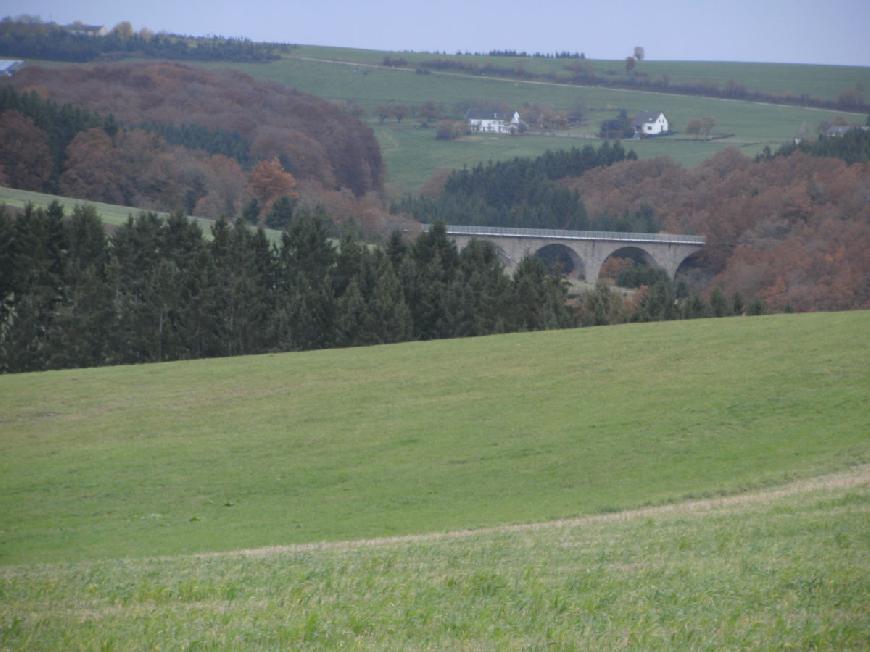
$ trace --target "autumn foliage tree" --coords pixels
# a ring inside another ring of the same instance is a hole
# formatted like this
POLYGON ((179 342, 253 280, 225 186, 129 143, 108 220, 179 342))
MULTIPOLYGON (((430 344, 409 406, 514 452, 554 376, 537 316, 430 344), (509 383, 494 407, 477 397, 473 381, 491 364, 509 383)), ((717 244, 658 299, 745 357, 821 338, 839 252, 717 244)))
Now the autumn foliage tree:
POLYGON ((567 184, 581 193, 590 217, 634 213, 646 206, 652 209, 665 232, 704 234, 708 241, 700 260, 704 279, 709 287, 719 286, 727 297, 738 293, 748 301, 760 298, 771 310, 782 310, 789 306, 797 310, 870 308, 870 258, 865 254, 870 246, 870 204, 865 191, 870 185, 870 162, 849 164, 833 158, 812 157, 800 152, 755 162, 735 150, 724 150, 695 168, 687 169, 666 158, 622 162, 606 168, 595 168, 567 184))
POLYGON ((35 190, 43 190, 52 173, 52 161, 47 134, 36 126, 33 120, 16 111, 0 112, 0 166, 4 170, 5 183, 14 187, 35 190))
POLYGON ((383 163, 379 146, 370 127, 328 102, 280 84, 261 82, 239 72, 215 72, 172 63, 117 63, 83 67, 47 68, 32 65, 19 72, 10 83, 20 90, 39 89, 55 101, 86 108, 103 116, 114 115, 117 122, 130 126, 148 124, 149 130, 160 132, 159 125, 176 126, 175 130, 162 130, 167 136, 178 131, 178 126, 197 127, 200 132, 231 139, 234 147, 208 153, 238 154, 243 167, 277 156, 285 169, 298 178, 314 179, 327 188, 344 185, 358 197, 383 188, 383 163))
POLYGON ((251 193, 257 200, 262 208, 262 214, 267 213, 275 201, 282 197, 298 198, 298 194, 295 190, 297 183, 293 175, 285 171, 277 157, 270 160, 262 161, 255 166, 249 177, 249 188, 251 193))

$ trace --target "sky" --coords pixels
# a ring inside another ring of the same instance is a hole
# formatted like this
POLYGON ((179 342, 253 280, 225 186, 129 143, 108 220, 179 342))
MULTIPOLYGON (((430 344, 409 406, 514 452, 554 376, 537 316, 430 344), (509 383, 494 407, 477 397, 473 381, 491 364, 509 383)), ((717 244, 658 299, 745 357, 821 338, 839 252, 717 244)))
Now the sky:
POLYGON ((620 59, 629 55, 635 46, 644 46, 648 60, 679 60, 757 61, 870 66, 870 0, 525 0, 519 3, 508 0, 427 0, 357 0, 237 0, 231 3, 218 0, 149 1, 133 0, 0 0, 0 16, 29 14, 63 23, 75 21, 110 26, 127 19, 135 26, 186 34, 240 36, 256 40, 391 50, 486 51, 492 49, 583 52, 595 59, 620 59))

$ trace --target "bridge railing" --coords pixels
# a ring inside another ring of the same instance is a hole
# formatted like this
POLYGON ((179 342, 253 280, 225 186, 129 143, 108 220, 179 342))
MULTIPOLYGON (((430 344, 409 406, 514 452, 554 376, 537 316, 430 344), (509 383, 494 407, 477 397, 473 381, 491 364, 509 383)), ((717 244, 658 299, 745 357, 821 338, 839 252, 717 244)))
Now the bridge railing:
MULTIPOLYGON (((447 225, 448 235, 462 235, 488 237, 509 237, 575 240, 608 240, 615 241, 704 245, 706 240, 704 236, 658 233, 637 233, 602 231, 580 231, 549 229, 537 229, 502 227, 486 226, 467 226, 447 225)), ((428 231, 431 225, 423 225, 424 230, 428 231)))

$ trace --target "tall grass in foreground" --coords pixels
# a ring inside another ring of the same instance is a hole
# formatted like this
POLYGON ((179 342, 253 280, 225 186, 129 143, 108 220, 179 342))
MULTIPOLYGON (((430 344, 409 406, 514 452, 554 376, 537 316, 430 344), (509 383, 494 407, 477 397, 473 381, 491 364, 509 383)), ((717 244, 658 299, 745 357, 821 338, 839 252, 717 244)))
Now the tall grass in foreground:
POLYGON ((867 597, 870 593, 870 476, 864 467, 856 484, 729 505, 708 511, 676 510, 520 532, 491 533, 455 539, 386 544, 372 547, 295 550, 261 554, 108 561, 0 568, 0 649, 572 649, 609 650, 867 649, 870 633, 867 597))

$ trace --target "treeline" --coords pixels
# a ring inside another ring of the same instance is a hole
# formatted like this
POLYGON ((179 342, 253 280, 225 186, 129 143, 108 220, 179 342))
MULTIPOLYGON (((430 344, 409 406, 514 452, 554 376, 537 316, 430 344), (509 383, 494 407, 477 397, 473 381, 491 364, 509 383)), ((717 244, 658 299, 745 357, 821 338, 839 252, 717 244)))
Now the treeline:
POLYGON ((268 242, 262 230, 254 232, 241 223, 217 222, 208 241, 197 225, 176 214, 164 223, 154 213, 143 213, 115 230, 108 239, 93 208, 77 207, 69 220, 57 203, 46 210, 28 208, 17 219, 2 211, 0 220, 0 370, 7 372, 313 349, 562 327, 574 324, 563 285, 535 258, 523 263, 512 278, 507 277, 492 245, 478 242, 459 253, 442 228, 435 228, 407 246, 396 232, 384 251, 371 249, 346 238, 337 249, 329 239, 323 215, 298 215, 275 247, 268 242))
POLYGON ((216 60, 240 62, 264 62, 279 59, 282 53, 290 49, 289 45, 258 43, 240 38, 228 38, 216 36, 199 37, 160 33, 156 34, 144 28, 135 33, 129 23, 123 22, 106 34, 87 33, 84 25, 65 26, 32 18, 20 21, 7 16, 0 21, 0 55, 15 57, 76 62, 89 62, 101 57, 131 56, 203 61, 216 60))
POLYGON ((579 194, 556 181, 565 177, 579 176, 592 168, 611 165, 620 161, 637 159, 633 151, 626 152, 620 143, 605 142, 597 150, 591 146, 548 152, 536 158, 516 158, 510 161, 480 164, 472 168, 454 171, 447 179, 442 192, 436 197, 407 197, 395 204, 394 210, 410 213, 423 222, 486 226, 582 230, 586 229, 629 230, 657 230, 644 214, 642 224, 630 218, 590 220, 579 194))
POLYGON ((626 298, 602 283, 569 303, 565 282, 536 257, 523 259, 511 278, 505 274, 495 248, 486 241, 475 241, 459 252, 439 224, 409 245, 395 231, 384 249, 371 249, 346 237, 335 247, 323 214, 298 214, 277 245, 270 244, 262 230, 252 231, 241 222, 217 221, 208 240, 197 225, 176 214, 164 221, 152 213, 142 213, 107 236, 93 207, 76 207, 69 219, 56 202, 46 210, 28 207, 16 217, 0 206, 0 373, 353 346, 580 326, 763 313, 763 305, 758 300, 747 305, 738 294, 728 299, 716 289, 707 301, 660 275, 626 298))
MULTIPOLYGON (((799 143, 789 143, 782 146, 773 154, 768 147, 760 156, 758 160, 769 159, 775 156, 788 156, 796 152, 800 152, 813 156, 837 158, 849 164, 855 163, 870 162, 870 128, 854 127, 841 136, 827 136, 823 134, 815 141, 803 140, 799 143)), ((870 117, 868 117, 868 125, 870 125, 870 117)))
POLYGON ((851 111, 870 111, 870 105, 865 101, 862 90, 854 88, 844 89, 836 100, 828 100, 804 94, 797 96, 789 94, 780 95, 753 90, 731 79, 721 85, 713 82, 688 84, 673 82, 667 74, 652 79, 647 73, 635 69, 624 75, 612 71, 600 76, 586 61, 575 61, 564 65, 565 72, 530 71, 522 65, 506 66, 489 63, 478 64, 459 60, 439 58, 418 63, 418 69, 466 73, 470 75, 497 76, 527 80, 542 80, 560 83, 572 83, 633 90, 642 90, 673 94, 767 102, 779 104, 851 111))
MULTIPOLYGON (((563 51, 548 53, 538 51, 531 53, 524 51, 519 51, 507 49, 505 50, 491 50, 485 53, 477 52, 472 53, 467 51, 463 53, 466 56, 514 57, 531 58, 558 59, 586 59, 585 53, 563 51)), ((457 52, 457 56, 461 53, 457 52)))

